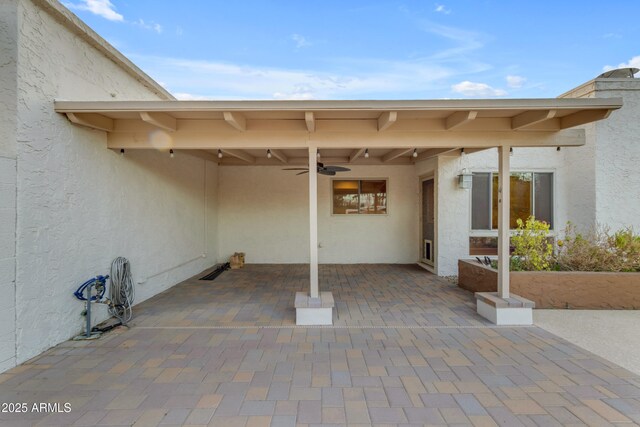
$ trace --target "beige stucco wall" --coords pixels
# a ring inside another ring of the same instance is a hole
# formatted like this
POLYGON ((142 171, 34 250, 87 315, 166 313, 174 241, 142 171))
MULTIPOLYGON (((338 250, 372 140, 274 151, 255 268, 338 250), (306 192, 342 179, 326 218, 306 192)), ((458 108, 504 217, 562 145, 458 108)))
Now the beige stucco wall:
MULTIPOLYGON (((497 236, 497 231, 485 232, 471 230, 471 191, 458 188, 457 177, 465 167, 472 172, 498 172, 498 159, 497 148, 461 156, 440 156, 437 165, 437 192, 438 208, 437 215, 438 245, 437 260, 438 274, 443 276, 456 275, 458 258, 469 258, 469 239, 470 235, 487 236, 497 236)), ((562 230, 568 220, 568 195, 572 188, 566 184, 571 170, 564 167, 565 163, 564 155, 570 148, 558 152, 555 148, 516 148, 510 159, 512 171, 554 172, 555 231, 562 230)))
MULTIPOLYGON (((135 284, 137 303, 200 271, 216 262, 216 220, 217 165, 178 153, 172 160, 166 152, 127 152, 124 157, 107 149, 105 133, 76 126, 53 110, 53 99, 82 100, 152 100, 158 97, 151 90, 29 0, 19 0, 13 19, 19 21, 17 73, 17 225, 16 346, 18 364, 81 331, 84 319, 81 315, 83 304, 73 298, 72 293, 79 284, 95 275, 108 273, 111 261, 118 255, 130 258, 135 284)), ((106 318, 106 310, 99 306, 94 311, 94 323, 106 318)))
POLYGON ((604 98, 619 97, 623 98, 623 107, 613 113, 605 120, 582 126, 586 131, 586 145, 567 151, 565 167, 570 171, 567 182, 571 187, 569 210, 571 220, 583 228, 588 228, 597 223, 608 226, 613 229, 631 226, 640 229, 640 175, 637 171, 640 160, 640 78, 632 79, 605 79, 599 78, 586 83, 562 95, 562 97, 604 98))
MULTIPOLYGON (((220 259, 226 258, 235 251, 245 251, 248 263, 303 263, 309 261, 308 182, 307 176, 297 176, 291 171, 282 171, 280 167, 249 166, 220 167, 219 216, 220 259)), ((318 205, 319 263, 411 263, 416 261, 418 256, 418 181, 413 166, 351 166, 352 172, 339 174, 339 178, 388 178, 388 215, 374 216, 336 216, 331 214, 330 177, 318 176, 318 205)))

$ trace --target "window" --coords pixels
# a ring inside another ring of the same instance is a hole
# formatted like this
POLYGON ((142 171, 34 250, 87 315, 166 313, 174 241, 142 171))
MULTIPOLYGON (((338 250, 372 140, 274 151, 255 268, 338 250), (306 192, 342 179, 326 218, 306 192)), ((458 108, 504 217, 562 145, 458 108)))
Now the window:
POLYGON ((387 180, 332 180, 333 214, 387 214, 387 180))
MULTIPOLYGON (((553 173, 526 172, 511 173, 510 180, 510 196, 511 200, 510 213, 510 229, 517 228, 517 219, 526 220, 529 216, 534 215, 539 220, 545 221, 550 224, 553 230, 553 173)), ((472 191, 472 230, 496 230, 498 226, 498 173, 474 173, 472 191)))

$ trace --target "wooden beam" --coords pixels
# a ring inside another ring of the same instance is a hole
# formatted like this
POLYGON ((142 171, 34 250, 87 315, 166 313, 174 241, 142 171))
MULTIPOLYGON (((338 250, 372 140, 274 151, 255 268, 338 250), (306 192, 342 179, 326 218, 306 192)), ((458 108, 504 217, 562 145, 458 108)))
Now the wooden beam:
POLYGON ((380 132, 385 130, 394 124, 397 120, 397 111, 389 111, 381 114, 378 118, 378 131, 380 132))
POLYGON ((556 116, 558 110, 535 110, 522 113, 515 116, 511 119, 511 129, 513 130, 522 129, 535 124, 551 119, 556 116))
POLYGON ((413 151, 413 147, 408 149, 404 148, 403 149, 399 149, 393 150, 388 153, 382 157, 382 161, 385 162, 385 163, 395 159, 413 151))
POLYGON ((419 154, 415 161, 421 161, 436 157, 443 154, 450 153, 454 152, 459 150, 459 148, 432 148, 434 149, 429 149, 419 154))
POLYGON ((305 119, 307 130, 310 132, 315 132, 316 128, 316 126, 315 117, 313 112, 305 112, 305 119))
POLYGON ((464 154, 472 154, 478 152, 484 151, 496 147, 483 147, 481 148, 464 148, 464 154))
POLYGON ((445 129, 450 130, 463 125, 467 123, 476 119, 478 112, 476 111, 458 111, 448 116, 445 120, 445 129))
POLYGON ((234 112, 223 112, 223 116, 225 121, 231 126, 236 129, 243 132, 246 130, 246 119, 244 115, 240 113, 234 112))
MULTIPOLYGON (((202 124, 192 129, 184 129, 190 126, 181 121, 179 131, 171 134, 171 138, 153 139, 146 127, 130 131, 114 131, 107 134, 108 148, 118 149, 122 148, 157 149, 263 149, 307 149, 310 143, 322 149, 358 149, 362 148, 377 149, 404 149, 408 152, 415 148, 479 148, 494 147, 505 144, 515 147, 535 147, 580 146, 585 144, 585 130, 576 128, 550 132, 543 131, 475 132, 394 132, 324 132, 308 133, 306 129, 298 132, 269 131, 261 132, 238 132, 231 129, 221 120, 215 121, 199 120, 202 124)), ((128 121, 118 121, 118 127, 128 121)))
POLYGON ((183 153, 191 156, 200 158, 215 163, 219 163, 220 159, 217 156, 217 155, 211 152, 204 150, 180 150, 180 153, 183 153))
POLYGON ((244 151, 243 150, 229 149, 220 149, 223 153, 242 160, 248 163, 255 163, 255 158, 244 151))
POLYGON ((563 129, 569 128, 599 120, 605 119, 611 114, 612 110, 606 109, 600 109, 596 110, 586 110, 571 114, 560 118, 560 128, 563 129))
POLYGON ((172 132, 176 131, 177 127, 177 122, 176 118, 170 115, 165 113, 153 112, 141 112, 140 115, 141 120, 152 125, 165 130, 172 132))
POLYGON ((366 149, 365 148, 361 148, 353 151, 351 153, 349 157, 349 163, 352 163, 361 156, 365 153, 366 149))
POLYGON ((67 117, 72 123, 83 126, 91 128, 108 132, 112 132, 114 129, 114 120, 108 117, 104 116, 100 114, 92 113, 73 113, 70 112, 66 113, 67 117))
POLYGON ((288 159, 280 150, 274 149, 270 149, 270 151, 273 157, 277 159, 283 163, 286 164, 288 163, 288 159))

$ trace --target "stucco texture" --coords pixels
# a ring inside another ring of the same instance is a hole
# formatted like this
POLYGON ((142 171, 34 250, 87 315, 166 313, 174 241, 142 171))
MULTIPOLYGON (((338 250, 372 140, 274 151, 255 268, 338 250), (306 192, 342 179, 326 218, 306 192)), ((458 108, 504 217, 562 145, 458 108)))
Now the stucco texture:
POLYGON ((16 164, 17 100, 17 23, 15 19, 17 8, 17 1, 2 1, 0 5, 0 296, 0 372, 14 366, 16 345, 15 338, 15 271, 16 261, 15 257, 16 211, 16 164))
MULTIPOLYGON (((219 208, 219 223, 220 259, 226 258, 237 251, 245 252, 249 263, 303 263, 309 261, 309 202, 308 179, 306 175, 296 176, 294 171, 283 171, 281 167, 255 166, 220 167, 219 208)), ((351 172, 342 173, 335 178, 381 178, 388 179, 388 215, 333 215, 331 211, 331 181, 329 177, 318 175, 318 234, 320 263, 416 263, 418 256, 418 179, 413 168, 409 166, 351 166, 351 172)))
MULTIPOLYGON (((18 3, 19 38, 17 128, 17 278, 16 293, 17 319, 17 363, 24 361, 81 330, 84 320, 81 315, 83 304, 73 299, 72 292, 83 281, 98 274, 108 273, 111 260, 117 256, 129 257, 137 288, 135 301, 139 302, 200 271, 216 262, 215 249, 217 166, 201 159, 180 155, 171 160, 166 152, 127 152, 124 157, 107 149, 105 133, 73 125, 63 116, 53 112, 53 99, 85 100, 156 99, 156 95, 111 61, 27 0, 18 3)), ((106 318, 106 310, 98 305, 94 311, 94 323, 106 318)))
MULTIPOLYGON (((514 294, 533 301, 536 308, 577 309, 640 309, 640 273, 578 272, 510 272, 510 291, 514 294)), ((497 292, 497 271, 480 265, 475 261, 460 260, 458 264, 459 268, 458 285, 463 288, 472 292, 497 292)))

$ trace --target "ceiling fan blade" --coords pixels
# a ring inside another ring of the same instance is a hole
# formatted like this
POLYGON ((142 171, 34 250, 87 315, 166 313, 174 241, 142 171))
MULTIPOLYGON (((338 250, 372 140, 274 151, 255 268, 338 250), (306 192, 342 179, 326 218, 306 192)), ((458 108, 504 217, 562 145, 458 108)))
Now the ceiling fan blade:
POLYGON ((345 167, 335 166, 326 166, 324 169, 328 171, 343 172, 350 171, 351 169, 345 167))
POLYGON ((308 170, 302 172, 300 172, 296 174, 296 176, 308 173, 308 170))
POLYGON ((303 170, 308 171, 308 168, 284 168, 281 170, 303 170))
POLYGON ((331 171, 323 169, 323 170, 318 171, 319 174, 330 176, 335 176, 336 174, 336 172, 335 171, 331 171))

